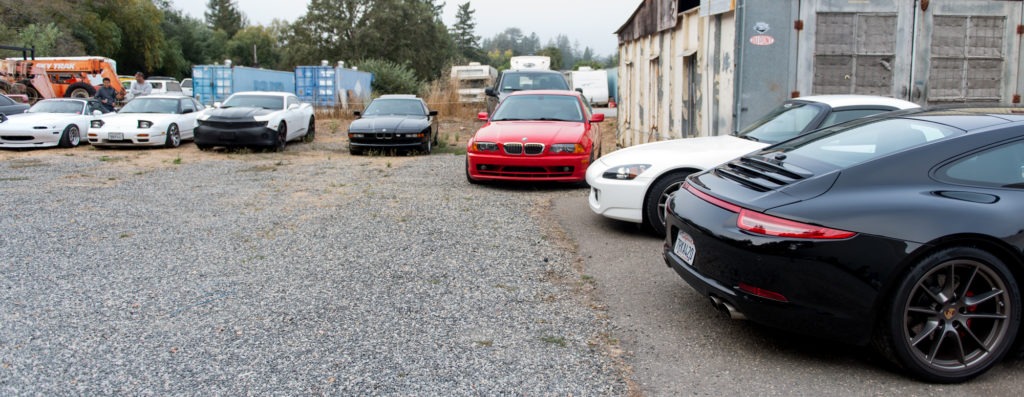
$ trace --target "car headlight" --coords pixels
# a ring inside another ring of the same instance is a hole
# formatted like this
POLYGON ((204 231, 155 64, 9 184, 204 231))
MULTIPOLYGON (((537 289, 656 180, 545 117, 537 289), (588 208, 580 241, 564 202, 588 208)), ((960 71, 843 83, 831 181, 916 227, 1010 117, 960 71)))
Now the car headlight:
POLYGON ((210 117, 210 115, 205 113, 201 115, 198 118, 199 121, 207 121, 210 117))
POLYGON ((101 128, 104 124, 105 123, 101 120, 92 120, 90 123, 90 127, 93 128, 101 128))
POLYGON ((150 121, 143 120, 139 120, 138 123, 138 128, 143 129, 148 129, 152 127, 153 123, 150 121))
POLYGON ((350 132, 349 135, 350 138, 363 138, 367 135, 366 134, 362 133, 354 133, 350 132))
POLYGON ((610 168, 603 173, 602 177, 607 179, 626 180, 632 180, 634 179, 645 171, 650 168, 651 164, 631 164, 610 168))
POLYGON ((493 142, 476 142, 472 145, 476 151, 498 151, 498 144, 493 142))
POLYGON ((582 144, 553 144, 550 148, 550 152, 554 154, 563 153, 581 154, 586 152, 582 144))

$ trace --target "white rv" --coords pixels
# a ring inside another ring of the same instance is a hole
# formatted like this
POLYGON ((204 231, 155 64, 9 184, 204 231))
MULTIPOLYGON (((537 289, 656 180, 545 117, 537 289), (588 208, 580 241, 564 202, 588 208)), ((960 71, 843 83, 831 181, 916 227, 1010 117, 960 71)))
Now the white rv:
POLYGON ((458 90, 460 102, 481 102, 486 99, 485 88, 493 86, 498 74, 495 68, 488 65, 483 65, 477 62, 472 62, 468 65, 458 66, 453 66, 451 70, 451 81, 456 84, 458 90))
POLYGON ((550 63, 551 65, 550 57, 546 56, 532 56, 515 56, 510 58, 510 69, 515 70, 528 70, 535 69, 550 70, 550 63))
POLYGON ((572 90, 582 90, 583 96, 593 105, 597 105, 604 106, 608 104, 609 98, 608 75, 607 70, 594 70, 589 67, 580 67, 579 70, 570 72, 569 79, 572 90))

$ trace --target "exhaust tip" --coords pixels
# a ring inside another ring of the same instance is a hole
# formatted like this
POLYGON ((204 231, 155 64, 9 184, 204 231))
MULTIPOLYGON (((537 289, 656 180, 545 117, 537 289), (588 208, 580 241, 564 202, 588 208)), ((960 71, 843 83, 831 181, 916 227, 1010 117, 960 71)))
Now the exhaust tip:
POLYGON ((730 319, 735 320, 746 320, 746 316, 741 312, 737 310, 734 306, 718 297, 714 295, 709 296, 712 306, 724 313, 727 314, 730 319))

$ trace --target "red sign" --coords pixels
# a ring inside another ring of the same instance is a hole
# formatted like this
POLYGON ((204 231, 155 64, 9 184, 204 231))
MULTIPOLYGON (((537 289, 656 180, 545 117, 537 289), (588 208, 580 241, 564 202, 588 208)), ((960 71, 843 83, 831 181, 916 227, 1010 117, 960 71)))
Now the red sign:
POLYGON ((755 35, 750 38, 750 43, 754 45, 761 46, 766 46, 770 45, 774 43, 774 37, 767 35, 755 35))

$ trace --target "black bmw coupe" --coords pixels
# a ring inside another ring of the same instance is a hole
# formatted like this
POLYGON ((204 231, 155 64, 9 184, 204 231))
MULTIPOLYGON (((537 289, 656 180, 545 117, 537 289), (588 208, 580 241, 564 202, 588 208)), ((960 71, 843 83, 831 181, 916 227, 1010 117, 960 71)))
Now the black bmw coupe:
POLYGON ((724 311, 770 326, 854 344, 875 345, 881 354, 917 377, 930 382, 960 382, 978 376, 1002 359, 1019 339, 1022 308, 1020 282, 1024 280, 1024 108, 949 108, 876 116, 825 129, 762 149, 688 178, 667 207, 664 259, 686 282, 724 311))
POLYGON ((369 149, 383 150, 414 149, 428 155, 438 140, 438 130, 437 111, 430 111, 423 100, 412 95, 384 95, 372 101, 363 112, 354 112, 358 118, 349 125, 348 132, 350 153, 354 155, 360 154, 369 149))

